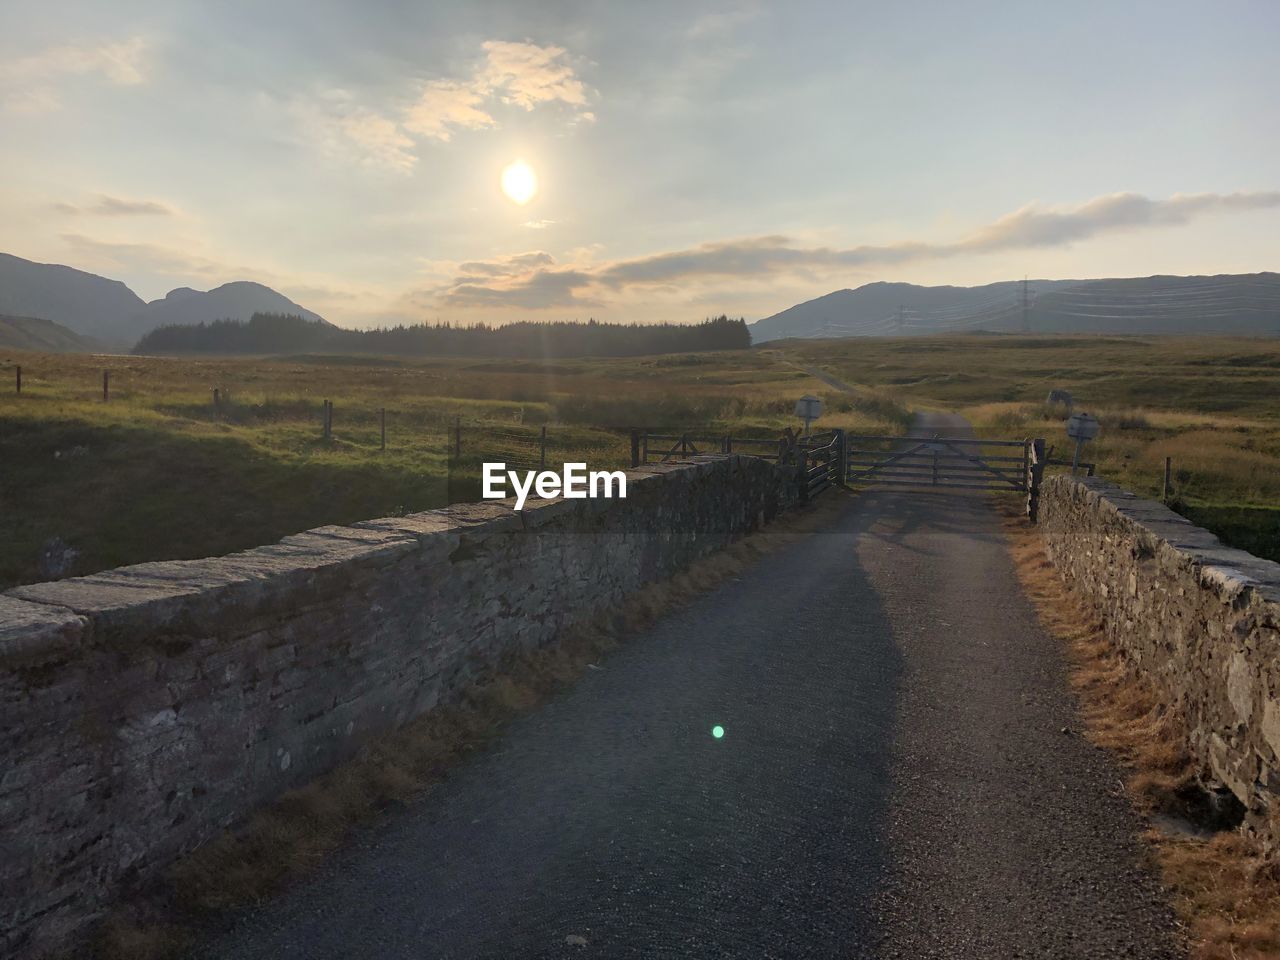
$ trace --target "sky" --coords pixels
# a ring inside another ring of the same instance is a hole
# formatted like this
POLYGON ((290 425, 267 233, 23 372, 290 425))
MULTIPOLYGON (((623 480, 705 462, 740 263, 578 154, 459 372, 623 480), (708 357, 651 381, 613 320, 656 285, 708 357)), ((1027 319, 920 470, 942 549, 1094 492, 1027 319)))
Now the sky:
POLYGON ((722 313, 756 319, 833 290, 879 280, 966 286, 1011 279, 1203 274, 1280 270, 1280 3, 1258 2, 809 2, 761 3, 375 0, 95 2, 6 0, 0 7, 0 251, 120 278, 148 301, 182 285, 205 289, 236 279, 259 280, 341 325, 569 319, 680 323, 722 313), (502 193, 502 171, 519 160, 537 174, 537 193, 523 205, 502 193))

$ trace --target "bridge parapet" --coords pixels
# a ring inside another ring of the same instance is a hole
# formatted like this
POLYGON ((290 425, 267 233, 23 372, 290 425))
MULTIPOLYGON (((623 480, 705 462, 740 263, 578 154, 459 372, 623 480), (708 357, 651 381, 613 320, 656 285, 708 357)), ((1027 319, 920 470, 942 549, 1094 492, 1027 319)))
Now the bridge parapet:
POLYGON ((1038 515, 1051 558, 1068 582, 1089 601, 1102 618, 1112 642, 1182 716, 1189 731, 1191 751, 1207 786, 1227 788, 1245 807, 1249 822, 1274 845, 1272 812, 1280 813, 1280 565, 1223 544, 1217 537, 1156 502, 1145 500, 1102 479, 1056 475, 1043 480, 1038 515))
POLYGON ((630 470, 626 500, 531 500, 519 514, 506 502, 474 504, 311 530, 265 546, 218 558, 141 564, 68 580, 23 586, 0 596, 0 888, 0 954, 31 957, 78 941, 124 884, 147 879, 177 857, 274 798, 355 755, 362 747, 455 696, 484 665, 510 650, 549 644, 566 628, 767 523, 802 497, 795 472, 754 457, 727 455, 630 470))

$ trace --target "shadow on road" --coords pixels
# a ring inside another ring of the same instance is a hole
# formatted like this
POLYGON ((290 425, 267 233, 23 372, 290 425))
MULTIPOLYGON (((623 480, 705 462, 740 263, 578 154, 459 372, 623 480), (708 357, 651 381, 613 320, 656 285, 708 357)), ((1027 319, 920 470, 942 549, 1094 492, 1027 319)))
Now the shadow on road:
POLYGON ((566 694, 513 725, 498 744, 461 767, 444 785, 353 844, 314 880, 247 916, 202 955, 212 957, 415 958, 550 957, 817 957, 870 955, 873 897, 883 876, 886 798, 900 664, 891 629, 876 595, 857 566, 855 544, 868 522, 865 513, 851 509, 830 532, 773 553, 735 580, 669 616, 602 663, 566 694))

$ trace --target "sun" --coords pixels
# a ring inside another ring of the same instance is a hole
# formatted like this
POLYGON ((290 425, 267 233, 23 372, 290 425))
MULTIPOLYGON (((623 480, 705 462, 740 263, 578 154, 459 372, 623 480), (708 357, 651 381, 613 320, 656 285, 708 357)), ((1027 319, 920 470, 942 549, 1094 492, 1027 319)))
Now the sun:
POLYGON ((501 176, 501 186, 504 193, 515 203, 521 205, 527 204, 536 193, 538 188, 537 177, 532 168, 522 160, 518 159, 503 169, 501 176))

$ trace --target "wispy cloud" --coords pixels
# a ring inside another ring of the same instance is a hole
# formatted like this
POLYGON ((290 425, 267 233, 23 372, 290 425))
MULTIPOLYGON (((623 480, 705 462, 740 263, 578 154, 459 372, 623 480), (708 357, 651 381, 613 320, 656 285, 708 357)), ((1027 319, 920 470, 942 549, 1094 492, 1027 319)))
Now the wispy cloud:
POLYGON ((413 151, 415 144, 395 120, 357 104, 347 91, 335 89, 327 91, 316 100, 296 100, 291 106, 291 111, 308 139, 328 155, 349 159, 365 165, 408 174, 415 166, 418 158, 413 151))
POLYGON ((540 104, 559 102, 575 108, 585 108, 587 101, 587 89, 568 62, 566 49, 556 46, 541 46, 527 42, 488 41, 481 45, 487 59, 472 81, 477 89, 498 97, 505 103, 519 106, 528 111, 540 104))
POLYGON ((258 268, 234 265, 217 259, 184 251, 176 247, 145 243, 118 242, 101 240, 77 233, 62 233, 61 238, 76 258, 77 263, 99 269, 118 268, 134 271, 140 270, 183 279, 197 277, 207 282, 214 280, 223 282, 234 279, 250 279, 262 282, 275 282, 276 277, 258 268))
POLYGON ((490 40, 481 44, 482 55, 465 77, 432 79, 422 84, 410 104, 381 112, 358 105, 346 91, 331 91, 316 100, 297 103, 295 113, 331 150, 337 143, 360 154, 370 164, 404 172, 412 170, 417 160, 415 138, 448 142, 460 131, 481 130, 501 126, 494 112, 501 104, 531 111, 540 105, 558 104, 567 109, 575 121, 591 122, 595 116, 587 109, 592 92, 577 75, 565 48, 524 42, 490 40))
POLYGON ((194 241, 169 245, 106 240, 68 231, 60 236, 77 267, 100 270, 109 275, 149 276, 153 282, 160 277, 175 285, 211 288, 230 281, 249 280, 268 285, 294 300, 321 313, 334 308, 359 316, 370 310, 369 321, 381 318, 387 312, 384 294, 377 288, 334 284, 322 273, 298 273, 257 264, 250 266, 201 250, 194 241))
POLYGON ((95 203, 84 205, 80 205, 64 202, 54 204, 54 209, 63 214, 75 216, 82 215, 112 217, 154 216, 171 216, 176 213, 173 209, 157 201, 145 200, 130 200, 101 194, 95 203))
POLYGON ((473 130, 496 126, 497 122, 484 108, 485 94, 469 84, 442 80, 426 84, 418 100, 405 112, 404 125, 407 130, 422 137, 446 141, 450 140, 457 129, 473 130))
POLYGON ((453 307, 520 307, 529 309, 597 305, 602 294, 630 289, 729 278, 759 279, 803 272, 828 273, 868 266, 889 265, 1031 248, 1060 247, 1106 234, 1187 224, 1200 217, 1220 213, 1280 208, 1280 191, 1222 194, 1182 194, 1159 200, 1127 192, 1100 196, 1074 207, 1027 205, 959 239, 943 243, 912 241, 844 248, 798 246, 788 237, 775 235, 708 243, 693 248, 597 264, 557 264, 549 254, 539 253, 535 262, 512 258, 459 264, 456 277, 435 291, 437 303, 453 307))
POLYGON ((86 42, 64 44, 47 48, 37 53, 0 63, 0 103, 11 112, 47 112, 61 107, 60 86, 68 77, 97 74, 111 84, 122 86, 135 86, 147 80, 145 56, 150 44, 144 37, 136 36, 124 40, 92 43, 86 42))

